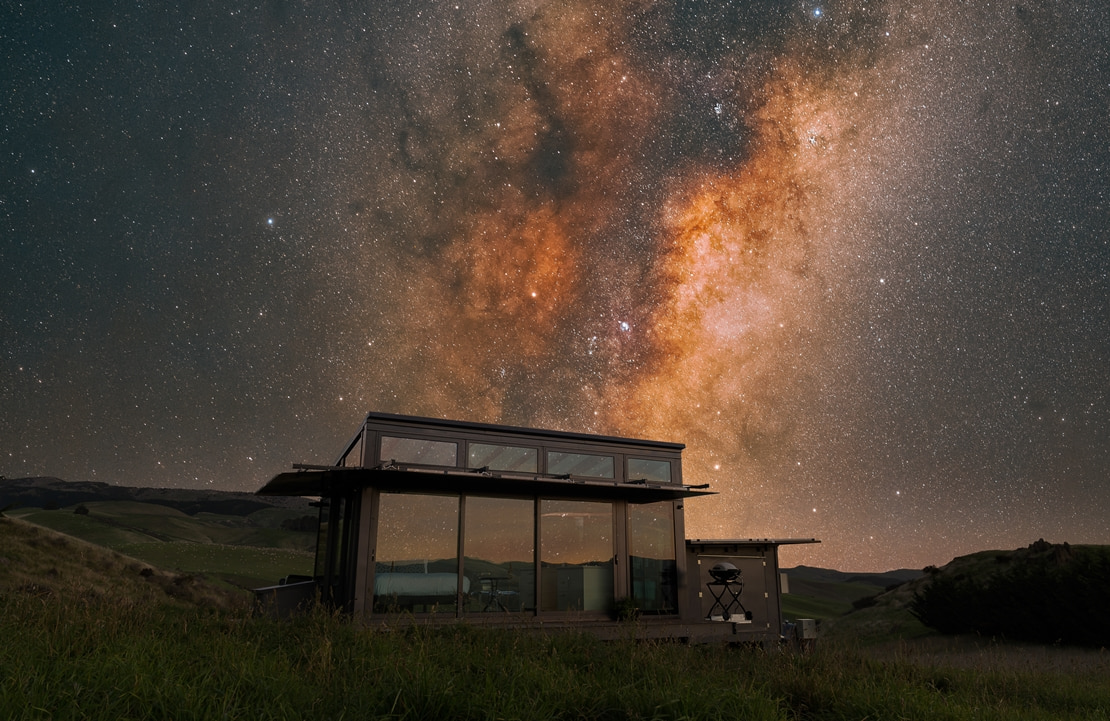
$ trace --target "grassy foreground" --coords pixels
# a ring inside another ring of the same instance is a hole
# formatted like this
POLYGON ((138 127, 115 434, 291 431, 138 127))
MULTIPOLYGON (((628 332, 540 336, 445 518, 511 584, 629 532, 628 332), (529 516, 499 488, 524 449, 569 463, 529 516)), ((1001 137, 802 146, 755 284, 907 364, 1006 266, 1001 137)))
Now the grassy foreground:
POLYGON ((208 611, 174 603, 122 605, 102 601, 7 595, 0 602, 0 717, 11 719, 688 719, 1101 719, 1110 718, 1110 682, 1104 672, 1092 675, 990 671, 922 665, 896 659, 882 661, 828 646, 808 655, 740 648, 635 642, 602 643, 580 634, 545 636, 459 626, 446 628, 406 627, 383 633, 324 613, 283 622, 235 611, 208 611))
MULTIPOLYGON (((603 643, 585 634, 538 635, 457 625, 443 628, 399 626, 387 632, 322 612, 284 622, 250 614, 242 595, 189 574, 167 573, 110 550, 18 521, 0 520, 0 719, 665 719, 1110 719, 1110 659, 1105 652, 1087 652, 1079 663, 1056 667, 1045 662, 1014 664, 1001 646, 983 658, 976 649, 931 648, 915 655, 888 648, 885 655, 822 641, 814 653, 633 641, 603 643)), ((1024 648, 1020 658, 1038 660, 1024 648)))

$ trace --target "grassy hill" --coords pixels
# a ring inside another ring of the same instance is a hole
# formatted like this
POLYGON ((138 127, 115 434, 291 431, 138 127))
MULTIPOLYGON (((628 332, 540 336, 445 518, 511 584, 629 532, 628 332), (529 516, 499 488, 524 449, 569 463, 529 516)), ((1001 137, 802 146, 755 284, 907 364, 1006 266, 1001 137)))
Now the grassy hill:
POLYGON ((248 515, 258 510, 275 507, 301 509, 306 507, 305 499, 293 497, 261 497, 252 493, 221 491, 205 489, 137 487, 87 481, 68 481, 53 477, 4 478, 0 475, 0 509, 8 510, 18 507, 53 509, 95 501, 134 501, 168 506, 192 515, 205 511, 240 516, 248 515))
MULTIPOLYGON (((788 578, 789 592, 782 595, 782 606, 784 617, 789 619, 812 618, 821 620, 823 632, 832 626, 829 622, 852 612, 856 604, 923 576, 925 572, 905 569, 881 573, 848 573, 827 569, 801 566, 784 570, 788 578)), ((907 612, 905 614, 907 623, 915 621, 907 612)))
POLYGON ((222 584, 210 583, 198 576, 163 571, 148 564, 95 544, 16 519, 0 517, 0 597, 7 599, 38 599, 49 601, 107 604, 119 607, 131 607, 144 604, 174 602, 196 607, 229 609, 246 607, 248 597, 222 584))
MULTIPOLYGON (((831 639, 847 639, 872 644, 936 637, 937 631, 925 626, 910 610, 915 598, 937 582, 969 582, 986 592, 1006 577, 1016 575, 1034 580, 1022 589, 1031 598, 1042 580, 1046 582, 1052 568, 1068 569, 1070 564, 1088 563, 1083 568, 1110 568, 1110 546, 1070 546, 1066 544, 1049 544, 1042 540, 1020 549, 982 551, 955 558, 943 567, 930 567, 913 579, 867 596, 854 599, 843 613, 817 617, 824 619, 822 634, 831 639), (1105 559, 1091 565, 1090 558, 1105 559)), ((1054 603, 1037 603, 1036 615, 1040 624, 1054 621, 1054 603)), ((843 608, 830 599, 835 590, 819 588, 820 599, 833 611, 843 608)), ((992 605, 1000 601, 984 598, 979 605, 986 604, 979 612, 1000 615, 1005 609, 992 605)), ((1099 603, 1078 614, 1100 619, 1103 613, 1099 603)), ((1011 605, 1023 603, 1016 593, 1003 600, 1011 605)), ((1056 598, 1055 606, 1062 608, 1070 598, 1056 598)), ((1098 578, 1082 579, 1081 583, 1098 583, 1098 578)), ((960 613, 967 614, 973 609, 962 605, 960 613)), ((976 603, 976 598, 967 598, 966 604, 976 603)), ((1067 594, 1066 588, 1053 592, 1067 594)), ((987 639, 993 634, 985 632, 987 639)), ((1105 572, 1101 577, 1105 584, 1105 572)))
POLYGON ((189 574, 205 574, 241 588, 254 588, 273 584, 287 574, 311 574, 316 534, 281 529, 281 521, 298 519, 307 513, 298 509, 266 507, 241 516, 202 512, 192 515, 161 504, 130 501, 90 501, 54 510, 31 508, 9 510, 6 515, 60 532, 138 559, 154 566, 189 574))

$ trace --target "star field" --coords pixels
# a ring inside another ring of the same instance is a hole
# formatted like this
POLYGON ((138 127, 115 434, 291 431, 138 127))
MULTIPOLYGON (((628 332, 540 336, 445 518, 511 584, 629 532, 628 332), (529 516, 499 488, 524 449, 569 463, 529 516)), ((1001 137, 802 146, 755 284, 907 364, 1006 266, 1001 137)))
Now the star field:
POLYGON ((784 561, 863 571, 941 564, 960 554, 1033 542, 1110 543, 1110 10, 1095 2, 995 4, 872 2, 579 1, 411 3, 159 6, 110 1, 89 9, 8 4, 0 20, 0 474, 251 491, 294 462, 329 463, 368 410, 683 441, 686 482, 709 483, 720 495, 686 505, 690 537, 821 537, 822 545, 784 549, 784 561))

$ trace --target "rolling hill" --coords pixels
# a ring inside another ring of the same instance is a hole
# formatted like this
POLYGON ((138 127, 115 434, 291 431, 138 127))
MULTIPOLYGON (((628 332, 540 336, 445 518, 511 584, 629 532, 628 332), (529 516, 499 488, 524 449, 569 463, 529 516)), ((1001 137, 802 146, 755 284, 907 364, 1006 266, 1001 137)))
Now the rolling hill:
MULTIPOLYGON (((1110 567, 1110 546, 1071 546, 1067 543, 1053 544, 1039 540, 1026 547, 1012 550, 988 550, 957 557, 944 566, 927 568, 915 578, 872 595, 854 599, 851 609, 840 615, 827 616, 822 630, 830 636, 875 641, 912 638, 935 634, 935 630, 925 626, 910 610, 915 599, 936 583, 971 583, 982 592, 982 598, 970 595, 965 602, 989 604, 998 602, 988 597, 992 585, 1001 585, 1006 578, 1046 578, 1045 569, 1068 568, 1070 564, 1086 563, 1087 568, 1110 567)), ((1100 603, 1078 615, 1101 619, 1104 614, 1100 603)), ((1049 604, 1038 606, 1037 611, 1043 619, 1052 619, 1055 609, 1049 604)), ((1105 577, 1097 578, 1088 573, 1086 578, 1081 574, 1082 584, 1106 583, 1105 577)), ((1021 598, 1011 598, 1007 603, 1021 605, 1021 598)), ((1057 605, 1064 607, 1066 598, 1057 598, 1057 605)), ((1031 597, 1035 589, 1030 586, 1025 588, 1031 597)), ((1066 589, 1056 589, 1053 593, 1067 593, 1066 589)), ((973 610, 969 605, 964 612, 969 613, 973 610)), ((985 612, 990 615, 991 607, 987 606, 985 612)))
POLYGON ((245 606, 249 597, 224 584, 211 583, 198 576, 164 571, 104 547, 17 519, 0 517, 0 596, 46 599, 52 598, 80 602, 101 602, 124 607, 157 601, 227 609, 245 606))
POLYGON ((815 618, 823 621, 844 615, 853 609, 853 604, 923 576, 923 571, 902 569, 881 573, 848 573, 834 570, 803 566, 783 570, 788 579, 788 590, 782 597, 783 614, 787 618, 815 618))
POLYGON ((250 493, 195 489, 134 487, 87 481, 74 482, 52 477, 0 478, 0 509, 23 507, 54 509, 90 502, 107 501, 131 501, 157 504, 177 509, 189 515, 204 512, 232 515, 247 515, 256 511, 274 507, 296 509, 308 507, 305 499, 290 497, 263 497, 250 493))
POLYGON ((316 514, 306 498, 263 498, 244 493, 119 487, 101 483, 71 483, 51 478, 0 480, 0 505, 5 515, 57 531, 158 567, 184 574, 203 575, 245 590, 273 584, 286 575, 311 573, 315 544, 315 533, 295 528, 311 528, 316 514))

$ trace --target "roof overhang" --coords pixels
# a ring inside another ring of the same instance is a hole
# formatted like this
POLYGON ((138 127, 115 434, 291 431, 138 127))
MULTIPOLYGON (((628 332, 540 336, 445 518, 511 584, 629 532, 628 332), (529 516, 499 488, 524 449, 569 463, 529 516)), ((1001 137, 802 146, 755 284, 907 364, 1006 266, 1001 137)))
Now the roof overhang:
POLYGON ((820 543, 821 541, 815 538, 748 538, 746 539, 687 539, 686 544, 691 547, 747 546, 758 545, 772 545, 776 546, 820 543))
POLYGON ((466 493, 513 496, 536 496, 606 500, 623 500, 630 503, 649 503, 709 495, 715 492, 676 484, 623 483, 612 481, 456 470, 403 469, 393 468, 331 468, 301 470, 283 473, 272 478, 257 494, 267 496, 330 496, 363 487, 373 487, 386 491, 402 491, 420 493, 466 493))

